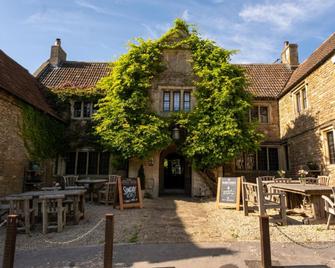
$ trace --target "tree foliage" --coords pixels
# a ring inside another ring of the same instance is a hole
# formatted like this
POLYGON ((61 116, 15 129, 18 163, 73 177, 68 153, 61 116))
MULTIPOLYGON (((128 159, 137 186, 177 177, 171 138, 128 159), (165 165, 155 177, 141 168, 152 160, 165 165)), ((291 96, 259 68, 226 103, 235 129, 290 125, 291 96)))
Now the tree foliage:
POLYGON ((138 39, 136 44, 131 44, 128 53, 120 57, 118 61, 113 63, 113 70, 109 76, 102 79, 98 86, 106 91, 106 97, 100 102, 98 111, 95 117, 97 123, 96 132, 100 137, 105 146, 117 151, 125 158, 136 157, 144 158, 155 150, 163 149, 172 142, 169 131, 170 123, 179 125, 183 130, 186 136, 179 148, 187 158, 191 159, 197 169, 204 171, 218 166, 232 159, 241 152, 255 150, 261 138, 260 134, 257 133, 255 125, 248 123, 248 111, 251 105, 251 95, 245 91, 246 81, 244 70, 235 65, 230 64, 230 57, 234 51, 228 51, 218 46, 212 41, 201 38, 199 34, 181 19, 177 19, 173 27, 158 40, 146 40, 138 39), (185 48, 191 50, 193 71, 197 78, 194 82, 196 88, 194 92, 197 102, 195 109, 189 113, 181 113, 171 119, 166 119, 152 112, 150 102, 149 90, 154 77, 164 70, 162 63, 162 56, 163 50, 168 48, 185 48))

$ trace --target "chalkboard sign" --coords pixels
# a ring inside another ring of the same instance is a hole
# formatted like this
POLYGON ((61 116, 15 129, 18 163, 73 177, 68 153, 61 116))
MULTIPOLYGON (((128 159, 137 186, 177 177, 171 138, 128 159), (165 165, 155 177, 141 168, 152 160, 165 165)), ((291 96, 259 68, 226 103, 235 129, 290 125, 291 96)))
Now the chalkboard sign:
POLYGON ((240 205, 241 181, 240 177, 219 177, 218 179, 217 192, 217 202, 216 200, 217 207, 221 207, 223 206, 230 207, 235 206, 237 211, 238 210, 240 209, 240 205))
POLYGON ((118 185, 119 199, 120 209, 136 207, 142 208, 143 206, 141 189, 140 180, 139 178, 130 178, 124 179, 118 178, 118 185))

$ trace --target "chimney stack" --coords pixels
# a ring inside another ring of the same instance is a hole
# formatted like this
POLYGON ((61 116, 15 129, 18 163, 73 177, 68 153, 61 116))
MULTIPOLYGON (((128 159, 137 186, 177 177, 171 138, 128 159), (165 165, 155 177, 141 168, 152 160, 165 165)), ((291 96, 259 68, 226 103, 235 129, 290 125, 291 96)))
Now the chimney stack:
POLYGON ((66 61, 66 52, 62 49, 61 44, 61 39, 59 38, 57 38, 54 45, 51 48, 51 52, 49 62, 54 66, 59 66, 62 62, 66 61))
POLYGON ((281 63, 286 64, 287 64, 293 69, 297 68, 299 64, 298 55, 298 45, 296 44, 290 44, 289 41, 285 41, 284 43, 284 47, 281 53, 281 63))

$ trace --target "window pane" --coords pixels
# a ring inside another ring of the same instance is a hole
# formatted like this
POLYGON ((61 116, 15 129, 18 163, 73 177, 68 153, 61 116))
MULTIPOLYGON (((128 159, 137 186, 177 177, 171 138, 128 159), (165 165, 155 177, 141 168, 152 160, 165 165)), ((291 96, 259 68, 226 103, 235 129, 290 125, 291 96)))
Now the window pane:
POLYGON ((256 155, 252 153, 250 153, 245 155, 245 162, 246 170, 255 170, 256 168, 256 155))
POLYGON ((237 159, 236 157, 235 164, 236 170, 245 170, 244 159, 244 154, 241 154, 237 159))
POLYGON ((258 170, 267 170, 267 148, 265 147, 261 147, 261 148, 258 152, 258 170))
POLYGON ((173 106, 173 108, 174 106, 173 111, 180 111, 180 92, 173 92, 173 100, 174 98, 173 106))
POLYGON ((305 87, 303 90, 302 88, 302 92, 303 104, 303 108, 306 109, 307 107, 307 93, 305 87))
POLYGON ((98 160, 98 154, 100 153, 96 152, 89 152, 89 157, 88 170, 88 174, 97 174, 98 160))
POLYGON ((109 174, 109 161, 110 153, 108 152, 102 152, 104 153, 100 153, 99 171, 99 174, 105 175, 109 174))
POLYGON ((91 117, 91 102, 84 102, 83 107, 83 117, 91 117))
POLYGON ((260 109, 260 122, 263 123, 268 123, 268 107, 265 107, 261 106, 260 109))
POLYGON ((278 156, 278 149, 276 148, 268 148, 269 152, 269 170, 275 171, 279 169, 278 156))
POLYGON ((93 102, 92 105, 92 114, 96 113, 98 108, 97 106, 97 102, 93 102))
POLYGON ((301 111, 301 99, 300 92, 296 94, 296 100, 297 112, 300 113, 301 111))
POLYGON ((191 102, 190 97, 190 92, 184 92, 184 103, 183 110, 187 112, 190 111, 190 100, 191 102))
POLYGON ((71 152, 67 153, 65 157, 66 169, 65 173, 68 174, 75 174, 75 167, 76 153, 74 152, 71 152))
POLYGON ((286 168, 288 170, 290 169, 289 154, 289 147, 286 143, 285 148, 285 154, 286 168))
POLYGON ((87 152, 78 152, 77 169, 77 174, 80 175, 86 175, 86 171, 87 157, 87 152))
POLYGON ((258 106, 254 106, 250 111, 251 122, 252 121, 258 121, 258 106))
POLYGON ((170 92, 164 92, 163 95, 163 111, 166 112, 170 111, 170 92))
POLYGON ((329 158, 330 164, 335 164, 335 150, 334 135, 333 131, 329 131, 331 132, 327 132, 327 140, 328 146, 329 158))
POLYGON ((73 109, 74 107, 73 113, 73 117, 77 118, 81 117, 81 102, 74 102, 74 106, 73 109))

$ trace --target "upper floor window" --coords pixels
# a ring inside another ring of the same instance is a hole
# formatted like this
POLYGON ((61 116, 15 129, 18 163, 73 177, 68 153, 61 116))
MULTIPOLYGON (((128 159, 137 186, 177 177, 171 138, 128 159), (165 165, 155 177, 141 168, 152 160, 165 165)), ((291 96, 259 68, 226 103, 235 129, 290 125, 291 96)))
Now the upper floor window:
POLYGON ((182 110, 188 113, 191 109, 191 92, 189 91, 180 91, 172 90, 170 91, 164 91, 163 94, 163 112, 171 112, 169 111, 177 112, 182 110))
POLYGON ((184 92, 183 105, 183 110, 187 112, 189 112, 191 107, 190 108, 191 102, 190 92, 184 92))
POLYGON ((166 112, 170 111, 170 92, 166 91, 163 94, 163 111, 166 112))
POLYGON ((296 112, 299 114, 304 110, 308 108, 307 93, 306 87, 304 84, 304 86, 298 89, 294 94, 295 98, 296 112))
POLYGON ((335 164, 335 147, 334 136, 334 132, 333 130, 326 132, 327 142, 328 151, 329 159, 329 163, 331 164, 335 164))
POLYGON ((174 91, 173 94, 173 111, 180 111, 180 91, 174 91))
POLYGON ((254 106, 250 111, 250 120, 253 121, 257 121, 264 124, 269 123, 269 110, 267 106, 262 106, 256 105, 258 106, 254 106))
POLYGON ((88 101, 77 101, 73 102, 72 114, 72 118, 78 119, 82 119, 89 118, 96 112, 95 103, 88 101))

